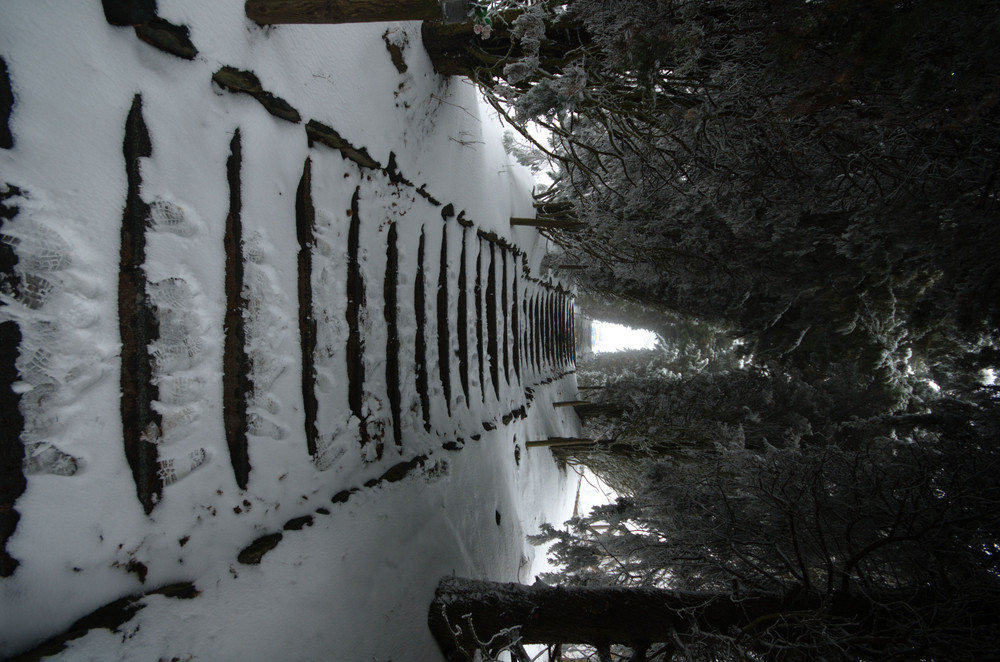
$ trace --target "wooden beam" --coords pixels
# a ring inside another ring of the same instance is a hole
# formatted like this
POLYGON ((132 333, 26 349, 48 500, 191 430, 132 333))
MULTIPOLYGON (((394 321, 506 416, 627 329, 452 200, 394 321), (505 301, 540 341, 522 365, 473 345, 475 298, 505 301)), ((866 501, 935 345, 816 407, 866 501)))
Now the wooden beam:
POLYGON ((560 202, 534 202, 533 207, 539 211, 539 213, 547 214, 564 213, 572 212, 574 205, 568 201, 564 201, 560 202))
POLYGON ((442 3, 438 0, 247 0, 245 4, 245 14, 258 25, 291 24, 335 24, 368 22, 441 20, 442 16, 442 3))
POLYGON ((568 407, 576 407, 574 406, 589 404, 589 401, 583 400, 575 400, 571 401, 558 401, 553 403, 553 408, 568 407))
POLYGON ((524 226, 551 229, 555 229, 574 230, 583 227, 585 223, 575 220, 547 218, 543 217, 535 218, 510 217, 510 226, 524 226))
POLYGON ((592 445, 596 442, 592 439, 578 438, 551 437, 544 440, 532 440, 525 443, 526 448, 541 447, 581 446, 588 445, 592 445))

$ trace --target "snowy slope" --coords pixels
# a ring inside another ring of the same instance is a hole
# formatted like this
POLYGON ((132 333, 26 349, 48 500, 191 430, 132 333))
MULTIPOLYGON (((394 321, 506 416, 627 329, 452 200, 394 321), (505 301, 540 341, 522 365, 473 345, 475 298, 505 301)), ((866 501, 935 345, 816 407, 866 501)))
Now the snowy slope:
MULTIPOLYGON (((446 308, 456 310, 463 243, 470 286, 480 256, 484 287, 491 244, 476 233, 494 233, 524 254, 510 253, 506 283, 522 297, 549 291, 537 278, 543 247, 532 229, 510 230, 507 218, 532 215, 529 174, 509 163, 500 143, 501 129, 466 81, 436 77, 421 47, 418 24, 258 27, 244 17, 241 1, 159 0, 159 17, 188 28, 199 55, 183 60, 138 40, 132 28, 108 25, 99 2, 0 3, 0 53, 7 65, 15 101, 10 123, 16 145, 0 152, 0 183, 22 191, 5 202, 18 210, 1 231, 19 257, 18 275, 34 283, 33 299, 5 294, 0 319, 17 321, 23 337, 17 367, 29 465, 26 489, 13 504, 21 519, 5 548, 20 564, 12 576, 0 579, 0 658, 19 653, 60 632, 101 605, 177 582, 192 582, 199 595, 191 600, 149 594, 137 614, 114 631, 98 628, 73 641, 54 659, 341 660, 428 660, 438 655, 424 622, 435 584, 445 574, 531 582, 533 552, 522 540, 544 520, 561 522, 572 508, 576 477, 559 472, 547 451, 523 450, 527 439, 575 434, 575 418, 551 402, 575 397, 574 376, 552 361, 500 371, 499 395, 477 369, 473 311, 469 318, 469 397, 460 385, 457 318, 448 317, 447 358, 439 357, 438 283, 446 282, 446 308), (150 141, 149 155, 139 158, 141 200, 151 209, 142 270, 161 336, 150 345, 160 424, 150 434, 164 486, 146 514, 123 445, 119 273, 123 211, 129 187, 122 141, 137 94, 150 141), (232 210, 229 174, 234 142, 239 142, 245 347, 253 390, 247 401, 248 487, 241 489, 227 447, 222 386, 226 333, 225 221, 232 210), (308 250, 311 312, 318 328, 309 391, 316 397, 316 451, 309 454, 300 321, 301 269, 295 200, 308 158, 315 223, 308 250), (383 304, 390 227, 398 236, 399 446, 387 391, 386 309, 383 304), (348 255, 352 220, 358 221, 357 269, 367 294, 358 319, 364 380, 359 411, 348 390, 348 255), (289 102, 303 118, 299 124, 274 117, 252 97, 226 90, 211 78, 223 65, 254 72, 266 91, 289 102), (423 240, 429 410, 418 394, 415 291, 421 233, 423 240), (311 119, 331 128, 378 163, 365 168, 328 145, 309 142, 303 126, 311 119), (255 564, 236 560, 253 541, 279 533, 281 541, 255 564), (394 67, 383 37, 403 48, 407 71, 394 67), (504 416, 524 406, 527 418, 504 416)), ((502 280, 501 246, 493 245, 495 276, 502 280)))

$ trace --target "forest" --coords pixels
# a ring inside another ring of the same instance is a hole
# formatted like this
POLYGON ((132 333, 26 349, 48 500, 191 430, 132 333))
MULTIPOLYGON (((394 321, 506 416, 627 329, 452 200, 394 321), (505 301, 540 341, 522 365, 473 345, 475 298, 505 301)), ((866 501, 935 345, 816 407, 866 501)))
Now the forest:
POLYGON ((530 587, 443 580, 430 613, 431 628, 450 660, 508 653, 526 661, 525 644, 544 644, 553 660, 569 652, 599 660, 998 660, 1000 585, 1000 405, 995 378, 1000 356, 1000 233, 998 195, 1000 80, 993 60, 1000 47, 1000 13, 993 2, 925 0, 573 0, 566 2, 506 2, 479 5, 470 26, 424 22, 424 45, 440 73, 470 76, 515 131, 506 142, 522 163, 549 174, 552 185, 537 195, 536 208, 555 247, 551 265, 568 265, 586 315, 656 331, 657 349, 582 362, 577 371, 590 403, 577 409, 593 442, 554 450, 568 464, 589 466, 622 495, 617 502, 545 528, 535 541, 548 544, 561 570, 530 587))

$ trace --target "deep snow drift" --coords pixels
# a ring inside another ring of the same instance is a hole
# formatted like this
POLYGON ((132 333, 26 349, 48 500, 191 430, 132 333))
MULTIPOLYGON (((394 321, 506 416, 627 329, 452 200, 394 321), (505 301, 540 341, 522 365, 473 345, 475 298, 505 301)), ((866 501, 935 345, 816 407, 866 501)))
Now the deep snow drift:
POLYGON ((0 184, 15 215, 2 226, 3 242, 17 253, 21 291, 4 293, 0 320, 17 322, 22 336, 17 362, 27 485, 12 506, 21 516, 5 547, 20 566, 0 583, 0 658, 19 653, 58 633, 102 605, 177 582, 191 582, 198 593, 192 600, 148 594, 137 614, 114 631, 99 628, 67 643, 57 660, 431 660, 438 655, 425 623, 434 586, 444 574, 531 582, 536 552, 523 542, 542 520, 561 522, 572 510, 577 478, 559 471, 546 450, 523 448, 526 440, 577 433, 574 414, 551 403, 575 397, 575 378, 557 358, 527 351, 541 301, 561 296, 538 270, 544 247, 533 229, 510 230, 509 217, 533 215, 529 174, 504 155, 498 126, 467 81, 436 77, 421 47, 418 24, 259 27, 245 18, 241 1, 159 0, 159 17, 187 28, 199 54, 188 61, 140 41, 131 27, 109 26, 99 3, 36 2, 0 4, 0 52, 11 79, 13 148, 0 150, 0 184), (149 346, 155 426, 144 430, 162 486, 144 510, 123 445, 121 276, 123 211, 138 180, 138 194, 148 213, 141 273, 159 333, 149 346), (223 364, 228 331, 241 323, 247 384, 243 433, 249 473, 246 490, 239 487, 224 422, 223 364), (237 143, 243 310, 227 317, 226 227, 233 210, 233 146, 237 143), (396 247, 399 403, 388 398, 385 288, 389 243, 396 247), (477 307, 483 307, 491 268, 499 313, 498 387, 478 361, 489 343, 476 344, 477 307), (212 81, 223 66, 255 73, 263 90, 295 107, 301 122, 275 117, 253 98, 212 81), (131 182, 122 146, 137 94, 150 143, 131 182), (302 359, 303 245, 308 256, 307 309, 316 329, 310 363, 302 359), (309 120, 331 128, 374 164, 306 136, 309 120), (467 371, 459 375, 460 317, 450 314, 442 346, 438 310, 456 310, 466 300, 467 371), (422 365, 417 344, 417 276, 422 265, 426 346, 422 365), (308 243, 299 232, 305 169, 314 221, 308 243), (348 280, 362 280, 365 296, 351 327, 348 280), (237 559, 256 540, 273 541, 281 539, 255 563, 237 559), (349 392, 348 365, 356 358, 364 380, 356 395, 349 392), (353 277, 348 274, 352 220, 358 249, 353 277), (402 48, 405 67, 394 66, 386 43, 402 48), (418 390, 420 365, 426 366, 427 408, 418 390), (347 351, 352 332, 361 340, 361 354, 347 351), (463 255, 467 299, 459 299, 463 255))

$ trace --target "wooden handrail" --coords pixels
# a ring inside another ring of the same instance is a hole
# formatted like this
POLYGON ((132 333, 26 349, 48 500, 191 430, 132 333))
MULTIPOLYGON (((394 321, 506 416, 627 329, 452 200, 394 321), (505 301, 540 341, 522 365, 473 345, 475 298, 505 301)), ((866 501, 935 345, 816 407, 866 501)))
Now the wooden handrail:
POLYGON ((532 440, 525 443, 526 448, 541 447, 579 446, 590 445, 594 444, 595 440, 591 439, 579 438, 552 437, 542 440, 532 440))
POLYGON ((510 217, 510 226, 523 226, 552 229, 576 230, 586 225, 583 222, 576 220, 540 217, 536 218, 510 217))
POLYGON ((245 14, 258 25, 289 24, 335 24, 368 22, 440 20, 442 16, 442 3, 438 0, 394 0, 387 2, 380 0, 247 0, 245 4, 245 14))

